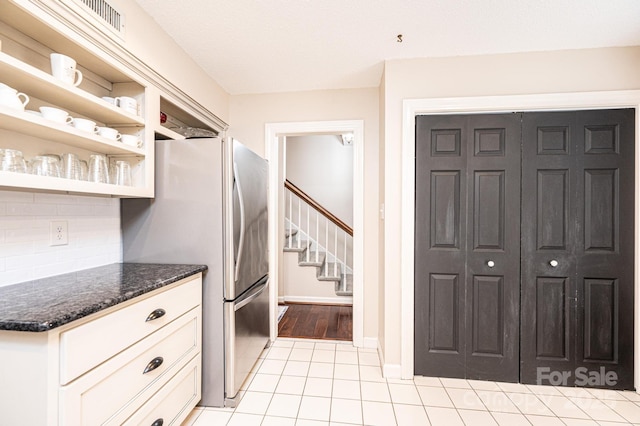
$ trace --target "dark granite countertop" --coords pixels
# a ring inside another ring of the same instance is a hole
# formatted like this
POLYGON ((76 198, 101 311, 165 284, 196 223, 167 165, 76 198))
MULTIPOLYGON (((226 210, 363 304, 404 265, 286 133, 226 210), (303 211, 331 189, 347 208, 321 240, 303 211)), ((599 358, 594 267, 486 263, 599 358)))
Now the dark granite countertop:
POLYGON ((205 271, 208 266, 200 265, 118 263, 51 277, 0 287, 0 330, 36 332, 47 331, 170 284, 192 275, 205 271))

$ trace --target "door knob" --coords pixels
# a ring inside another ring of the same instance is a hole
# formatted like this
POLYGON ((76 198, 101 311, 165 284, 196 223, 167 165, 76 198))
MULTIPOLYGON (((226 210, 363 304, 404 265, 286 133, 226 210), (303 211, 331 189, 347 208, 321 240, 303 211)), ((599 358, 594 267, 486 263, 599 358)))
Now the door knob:
POLYGON ((487 265, 489 268, 493 268, 495 266, 495 262, 491 260, 489 260, 488 262, 487 260, 487 265))
POLYGON ((558 266, 558 261, 554 259, 549 262, 549 265, 554 268, 558 266))

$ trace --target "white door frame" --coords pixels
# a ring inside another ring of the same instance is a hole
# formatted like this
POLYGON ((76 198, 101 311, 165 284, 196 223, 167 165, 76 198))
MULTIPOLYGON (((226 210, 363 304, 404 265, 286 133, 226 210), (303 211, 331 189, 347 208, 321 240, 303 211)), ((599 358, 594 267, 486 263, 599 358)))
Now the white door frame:
MULTIPOLYGON (((401 308, 401 375, 404 380, 414 377, 414 267, 415 173, 415 116, 423 114, 495 113, 519 111, 554 111, 587 109, 636 108, 635 137, 636 141, 635 158, 635 203, 634 264, 640 266, 640 220, 638 216, 640 209, 640 119, 640 90, 622 91, 582 92, 577 93, 448 98, 403 100, 402 147, 402 156, 401 253, 401 308)), ((634 380, 636 388, 640 388, 640 340, 637 336, 640 329, 640 267, 636 266, 634 273, 634 339, 634 380)))
POLYGON ((351 132, 354 134, 353 181, 353 218, 354 222, 353 251, 353 345, 359 347, 363 347, 363 305, 364 240, 363 236, 364 226, 364 120, 347 120, 345 121, 326 121, 269 123, 265 124, 265 155, 270 164, 269 173, 269 253, 270 274, 273 278, 270 293, 271 340, 274 341, 277 336, 278 277, 280 268, 278 243, 285 230, 279 228, 280 206, 278 202, 279 192, 283 190, 284 183, 279 178, 279 173, 282 168, 279 137, 284 136, 295 136, 311 134, 339 134, 351 132))

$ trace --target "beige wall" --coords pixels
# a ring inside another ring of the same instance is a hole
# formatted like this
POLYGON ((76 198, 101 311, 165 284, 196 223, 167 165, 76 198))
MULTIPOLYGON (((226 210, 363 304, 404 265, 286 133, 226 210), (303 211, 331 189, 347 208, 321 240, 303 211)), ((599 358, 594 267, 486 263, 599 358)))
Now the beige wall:
POLYGON ((347 120, 364 120, 364 247, 364 338, 377 338, 378 334, 378 185, 379 93, 377 87, 363 89, 335 90, 232 96, 230 102, 230 128, 227 134, 247 145, 255 151, 264 155, 265 123, 347 120))
POLYGON ((124 45, 131 52, 150 67, 227 123, 229 122, 229 96, 223 88, 203 71, 175 42, 172 38, 161 29, 158 24, 135 3, 127 0, 117 0, 110 2, 125 15, 126 28, 124 45))
MULTIPOLYGON (((385 364, 400 365, 401 349, 401 298, 403 287, 401 283, 400 265, 402 256, 400 235, 401 229, 401 177, 402 100, 408 99, 556 93, 640 89, 640 47, 632 47, 478 56, 388 61, 385 66, 383 103, 384 109, 383 154, 385 204, 386 208, 384 230, 384 271, 381 307, 385 325, 381 339, 385 364)), ((412 283, 405 283, 406 291, 413 291, 412 283)))

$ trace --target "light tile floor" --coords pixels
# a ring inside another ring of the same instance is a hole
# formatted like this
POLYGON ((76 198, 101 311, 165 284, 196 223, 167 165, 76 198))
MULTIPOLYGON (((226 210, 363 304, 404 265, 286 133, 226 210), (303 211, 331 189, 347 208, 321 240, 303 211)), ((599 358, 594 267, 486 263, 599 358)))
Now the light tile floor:
POLYGON ((543 426, 566 425, 571 426, 640 424, 640 396, 634 392, 541 386, 442 378, 416 377, 412 380, 383 379, 376 350, 354 348, 350 343, 278 338, 272 346, 264 351, 242 389, 243 397, 237 408, 196 408, 185 422, 184 426, 231 426, 342 425, 346 424, 391 426, 406 425, 482 426, 487 425, 513 426, 526 425, 543 426))

